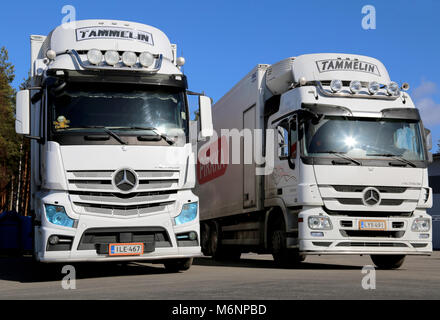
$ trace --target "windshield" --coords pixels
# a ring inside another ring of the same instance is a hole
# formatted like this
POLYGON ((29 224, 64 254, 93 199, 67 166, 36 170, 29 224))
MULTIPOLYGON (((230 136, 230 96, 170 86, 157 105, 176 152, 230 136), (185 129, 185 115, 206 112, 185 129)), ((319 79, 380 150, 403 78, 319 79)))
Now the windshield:
POLYGON ((328 156, 333 153, 343 153, 353 158, 364 159, 368 159, 382 157, 401 157, 408 160, 425 160, 424 155, 419 123, 416 121, 385 119, 359 118, 354 118, 334 116, 326 116, 315 125, 310 121, 305 123, 304 153, 309 156, 328 156))
POLYGON ((159 133, 171 136, 185 136, 187 129, 187 114, 185 104, 185 97, 183 91, 175 88, 154 86, 118 84, 71 83, 59 92, 52 92, 50 96, 50 103, 52 111, 52 128, 54 132, 89 131, 102 131, 103 127, 117 131, 119 135, 128 134, 132 131, 146 130, 150 131, 154 127, 159 133))

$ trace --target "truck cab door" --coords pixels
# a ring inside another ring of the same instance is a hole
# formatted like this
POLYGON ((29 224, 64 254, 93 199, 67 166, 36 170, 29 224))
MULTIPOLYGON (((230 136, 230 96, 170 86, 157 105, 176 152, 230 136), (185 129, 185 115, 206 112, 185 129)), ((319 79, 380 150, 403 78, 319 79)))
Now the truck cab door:
POLYGON ((276 123, 273 129, 275 130, 275 141, 274 146, 276 149, 274 153, 275 154, 274 169, 271 178, 268 179, 268 186, 269 197, 281 197, 287 205, 295 205, 297 201, 298 153, 298 142, 297 123, 296 116, 285 118, 276 123))

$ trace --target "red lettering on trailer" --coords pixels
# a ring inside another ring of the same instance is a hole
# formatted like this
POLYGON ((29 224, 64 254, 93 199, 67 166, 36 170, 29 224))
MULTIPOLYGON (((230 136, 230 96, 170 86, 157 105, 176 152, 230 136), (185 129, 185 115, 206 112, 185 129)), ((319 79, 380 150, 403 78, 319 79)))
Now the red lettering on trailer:
POLYGON ((227 138, 226 136, 223 136, 216 141, 212 143, 208 146, 200 150, 198 154, 197 163, 197 178, 199 184, 203 184, 215 179, 225 174, 228 165, 229 155, 229 150, 227 138), (201 160, 203 160, 203 164, 202 165, 201 160))

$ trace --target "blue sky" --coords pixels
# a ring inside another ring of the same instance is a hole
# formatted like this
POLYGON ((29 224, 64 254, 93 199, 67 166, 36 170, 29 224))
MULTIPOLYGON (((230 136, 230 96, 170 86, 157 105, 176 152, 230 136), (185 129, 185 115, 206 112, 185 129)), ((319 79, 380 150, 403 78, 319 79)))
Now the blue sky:
POLYGON ((285 1, 277 0, 267 1, 249 0, 223 1, 174 0, 160 1, 103 1, 99 0, 77 1, 2 1, 2 9, 0 13, 0 45, 6 46, 9 51, 11 61, 16 67, 16 87, 28 73, 30 56, 29 34, 48 34, 52 29, 60 24, 63 17, 61 10, 64 5, 73 5, 76 9, 76 20, 84 19, 101 18, 135 21, 155 26, 164 31, 173 43, 178 43, 179 53, 186 58, 185 72, 189 79, 190 91, 204 91, 216 101, 258 63, 274 63, 286 57, 319 52, 340 52, 362 54, 377 58, 385 64, 393 81, 401 83, 405 81, 411 85, 410 92, 420 109, 426 125, 433 133, 435 146, 433 151, 437 151, 437 142, 440 138, 440 1, 435 0, 405 1, 344 1, 340 0, 324 1, 285 1), (361 11, 364 5, 373 5, 376 10, 376 30, 364 30, 361 26, 363 15, 361 11))

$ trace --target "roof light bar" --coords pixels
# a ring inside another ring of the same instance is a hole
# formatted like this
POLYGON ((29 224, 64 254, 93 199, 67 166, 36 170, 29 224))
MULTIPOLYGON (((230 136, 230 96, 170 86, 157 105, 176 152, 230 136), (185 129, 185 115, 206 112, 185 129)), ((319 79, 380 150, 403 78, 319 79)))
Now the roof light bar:
POLYGON ((102 69, 114 70, 116 66, 118 70, 127 70, 151 74, 156 74, 161 69, 163 60, 163 54, 151 54, 153 58, 153 63, 148 67, 144 66, 148 61, 140 59, 143 61, 144 65, 139 61, 137 54, 134 52, 124 52, 121 59, 120 53, 114 50, 109 50, 103 55, 102 51, 98 49, 92 49, 88 51, 86 55, 88 60, 86 64, 79 54, 76 50, 72 49, 61 54, 69 54, 74 58, 83 69, 104 70, 102 69))

